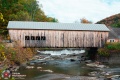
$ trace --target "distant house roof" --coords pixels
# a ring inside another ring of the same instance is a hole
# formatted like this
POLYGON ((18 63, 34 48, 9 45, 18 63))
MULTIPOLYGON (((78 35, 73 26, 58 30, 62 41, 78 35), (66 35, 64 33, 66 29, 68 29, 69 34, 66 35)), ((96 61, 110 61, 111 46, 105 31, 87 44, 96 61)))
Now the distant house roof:
POLYGON ((119 36, 120 36, 120 28, 112 28, 113 31, 119 36))
POLYGON ((50 30, 86 30, 87 32, 87 30, 91 31, 89 30, 94 31, 109 31, 109 29, 103 24, 87 24, 73 23, 61 23, 47 22, 37 22, 23 21, 9 21, 7 28, 10 29, 35 29, 50 30))
POLYGON ((109 30, 110 28, 109 37, 107 38, 111 39, 120 38, 120 28, 111 28, 110 26, 109 30))

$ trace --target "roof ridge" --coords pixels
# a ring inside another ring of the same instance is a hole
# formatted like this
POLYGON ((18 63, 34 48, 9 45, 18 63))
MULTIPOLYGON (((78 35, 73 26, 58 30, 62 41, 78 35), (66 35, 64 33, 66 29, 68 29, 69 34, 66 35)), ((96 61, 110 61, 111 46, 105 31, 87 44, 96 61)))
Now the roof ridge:
POLYGON ((39 23, 53 23, 57 24, 55 23, 60 24, 77 24, 90 25, 106 25, 104 24, 94 24, 86 23, 88 24, 84 23, 65 23, 53 22, 43 22, 31 21, 8 21, 11 22, 26 22, 39 23))

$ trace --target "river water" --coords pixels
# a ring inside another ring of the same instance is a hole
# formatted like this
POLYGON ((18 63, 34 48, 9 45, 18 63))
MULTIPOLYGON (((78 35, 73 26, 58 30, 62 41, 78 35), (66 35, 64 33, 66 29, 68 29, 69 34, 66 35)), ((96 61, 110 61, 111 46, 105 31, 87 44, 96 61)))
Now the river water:
MULTIPOLYGON (((111 80, 120 80, 120 65, 114 65, 104 64, 108 66, 109 67, 102 68, 92 67, 86 66, 86 64, 85 62, 80 60, 81 56, 85 56, 87 55, 84 50, 64 50, 60 51, 42 51, 36 56, 41 56, 41 55, 46 54, 46 55, 44 55, 41 59, 41 57, 36 60, 38 60, 39 59, 43 61, 42 59, 45 59, 45 63, 43 62, 39 64, 40 63, 33 64, 33 63, 27 67, 34 67, 32 68, 28 68, 26 69, 27 66, 21 67, 19 71, 21 73, 19 74, 23 74, 26 75, 25 80, 106 80, 104 79, 108 80, 105 78, 108 77, 112 75, 115 75, 115 77, 114 79, 112 78, 111 80), (46 58, 43 58, 46 57, 46 56, 47 54, 47 56, 47 60, 46 58)), ((31 61, 33 61, 32 59, 31 61)))

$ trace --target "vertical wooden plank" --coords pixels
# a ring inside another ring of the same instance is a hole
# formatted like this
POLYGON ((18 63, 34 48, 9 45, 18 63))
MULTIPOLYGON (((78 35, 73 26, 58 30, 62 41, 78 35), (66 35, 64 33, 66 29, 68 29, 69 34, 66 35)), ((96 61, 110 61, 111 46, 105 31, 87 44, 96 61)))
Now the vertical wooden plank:
POLYGON ((59 31, 57 29, 56 34, 57 38, 56 41, 57 39, 56 46, 59 47, 59 31))
POLYGON ((62 47, 62 32, 61 30, 59 36, 60 34, 60 47, 62 47))
POLYGON ((73 33, 71 30, 71 46, 72 48, 74 44, 73 40, 74 42, 73 37, 74 39, 73 33))
POLYGON ((66 31, 64 31, 63 35, 64 33, 64 43, 63 44, 65 48, 66 46, 66 31))
POLYGON ((86 46, 84 47, 88 47, 88 31, 86 31, 86 46))
POLYGON ((61 45, 61 31, 59 31, 59 48, 61 45))
POLYGON ((62 38, 61 36, 62 42, 62 47, 64 47, 64 31, 62 31, 62 36, 61 34, 62 38))
POLYGON ((94 44, 94 48, 95 46, 96 41, 95 43, 96 32, 94 32, 93 36, 94 36, 93 40, 94 44))
POLYGON ((54 38, 52 34, 52 31, 49 31, 51 44, 51 47, 53 47, 53 38, 54 38))
POLYGON ((54 31, 55 39, 55 43, 54 47, 58 46, 57 45, 57 31, 54 31))
POLYGON ((78 37, 79 35, 79 47, 82 47, 82 38, 81 40, 82 36, 82 32, 79 32, 78 37))
POLYGON ((48 30, 43 31, 45 32, 46 42, 46 47, 50 46, 48 45, 49 39, 48 41, 49 37, 48 34, 49 36, 48 31, 48 30))
POLYGON ((76 49, 77 45, 77 31, 74 31, 74 46, 76 49))
POLYGON ((83 47, 85 47, 85 43, 86 41, 85 36, 85 32, 83 30, 83 47))
POLYGON ((66 31, 66 47, 70 46, 69 45, 68 38, 69 37, 68 34, 70 32, 66 31))
POLYGON ((51 32, 52 31, 48 30, 48 34, 49 38, 48 36, 48 42, 50 48, 51 46, 51 32))
POLYGON ((73 41, 73 46, 71 47, 75 47, 75 36, 74 31, 72 31, 73 41))
POLYGON ((78 30, 78 43, 79 41, 78 46, 81 47, 81 42, 80 37, 81 39, 81 34, 78 30))
POLYGON ((56 31, 53 31, 53 37, 54 35, 53 40, 53 46, 55 49, 56 45, 56 39, 57 35, 56 37, 56 31))
POLYGON ((69 31, 69 47, 71 47, 71 41, 72 43, 71 39, 72 35, 71 37, 71 31, 69 31))
POLYGON ((58 31, 58 39, 59 37, 58 42, 58 47, 60 47, 60 31, 58 31))
POLYGON ((94 32, 91 32, 91 40, 89 41, 92 41, 90 46, 94 47, 94 32))

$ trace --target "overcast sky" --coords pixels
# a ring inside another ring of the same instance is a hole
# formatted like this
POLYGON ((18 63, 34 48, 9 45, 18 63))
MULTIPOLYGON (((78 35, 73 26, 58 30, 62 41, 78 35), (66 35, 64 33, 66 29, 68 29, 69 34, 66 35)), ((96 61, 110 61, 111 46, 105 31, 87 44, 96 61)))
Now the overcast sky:
POLYGON ((86 18, 88 20, 92 21, 94 23, 112 15, 120 13, 120 0, 36 0, 39 1, 39 4, 42 4, 42 9, 45 13, 48 16, 57 18, 59 22, 64 23, 73 23, 77 21, 80 21, 81 18, 86 18))

